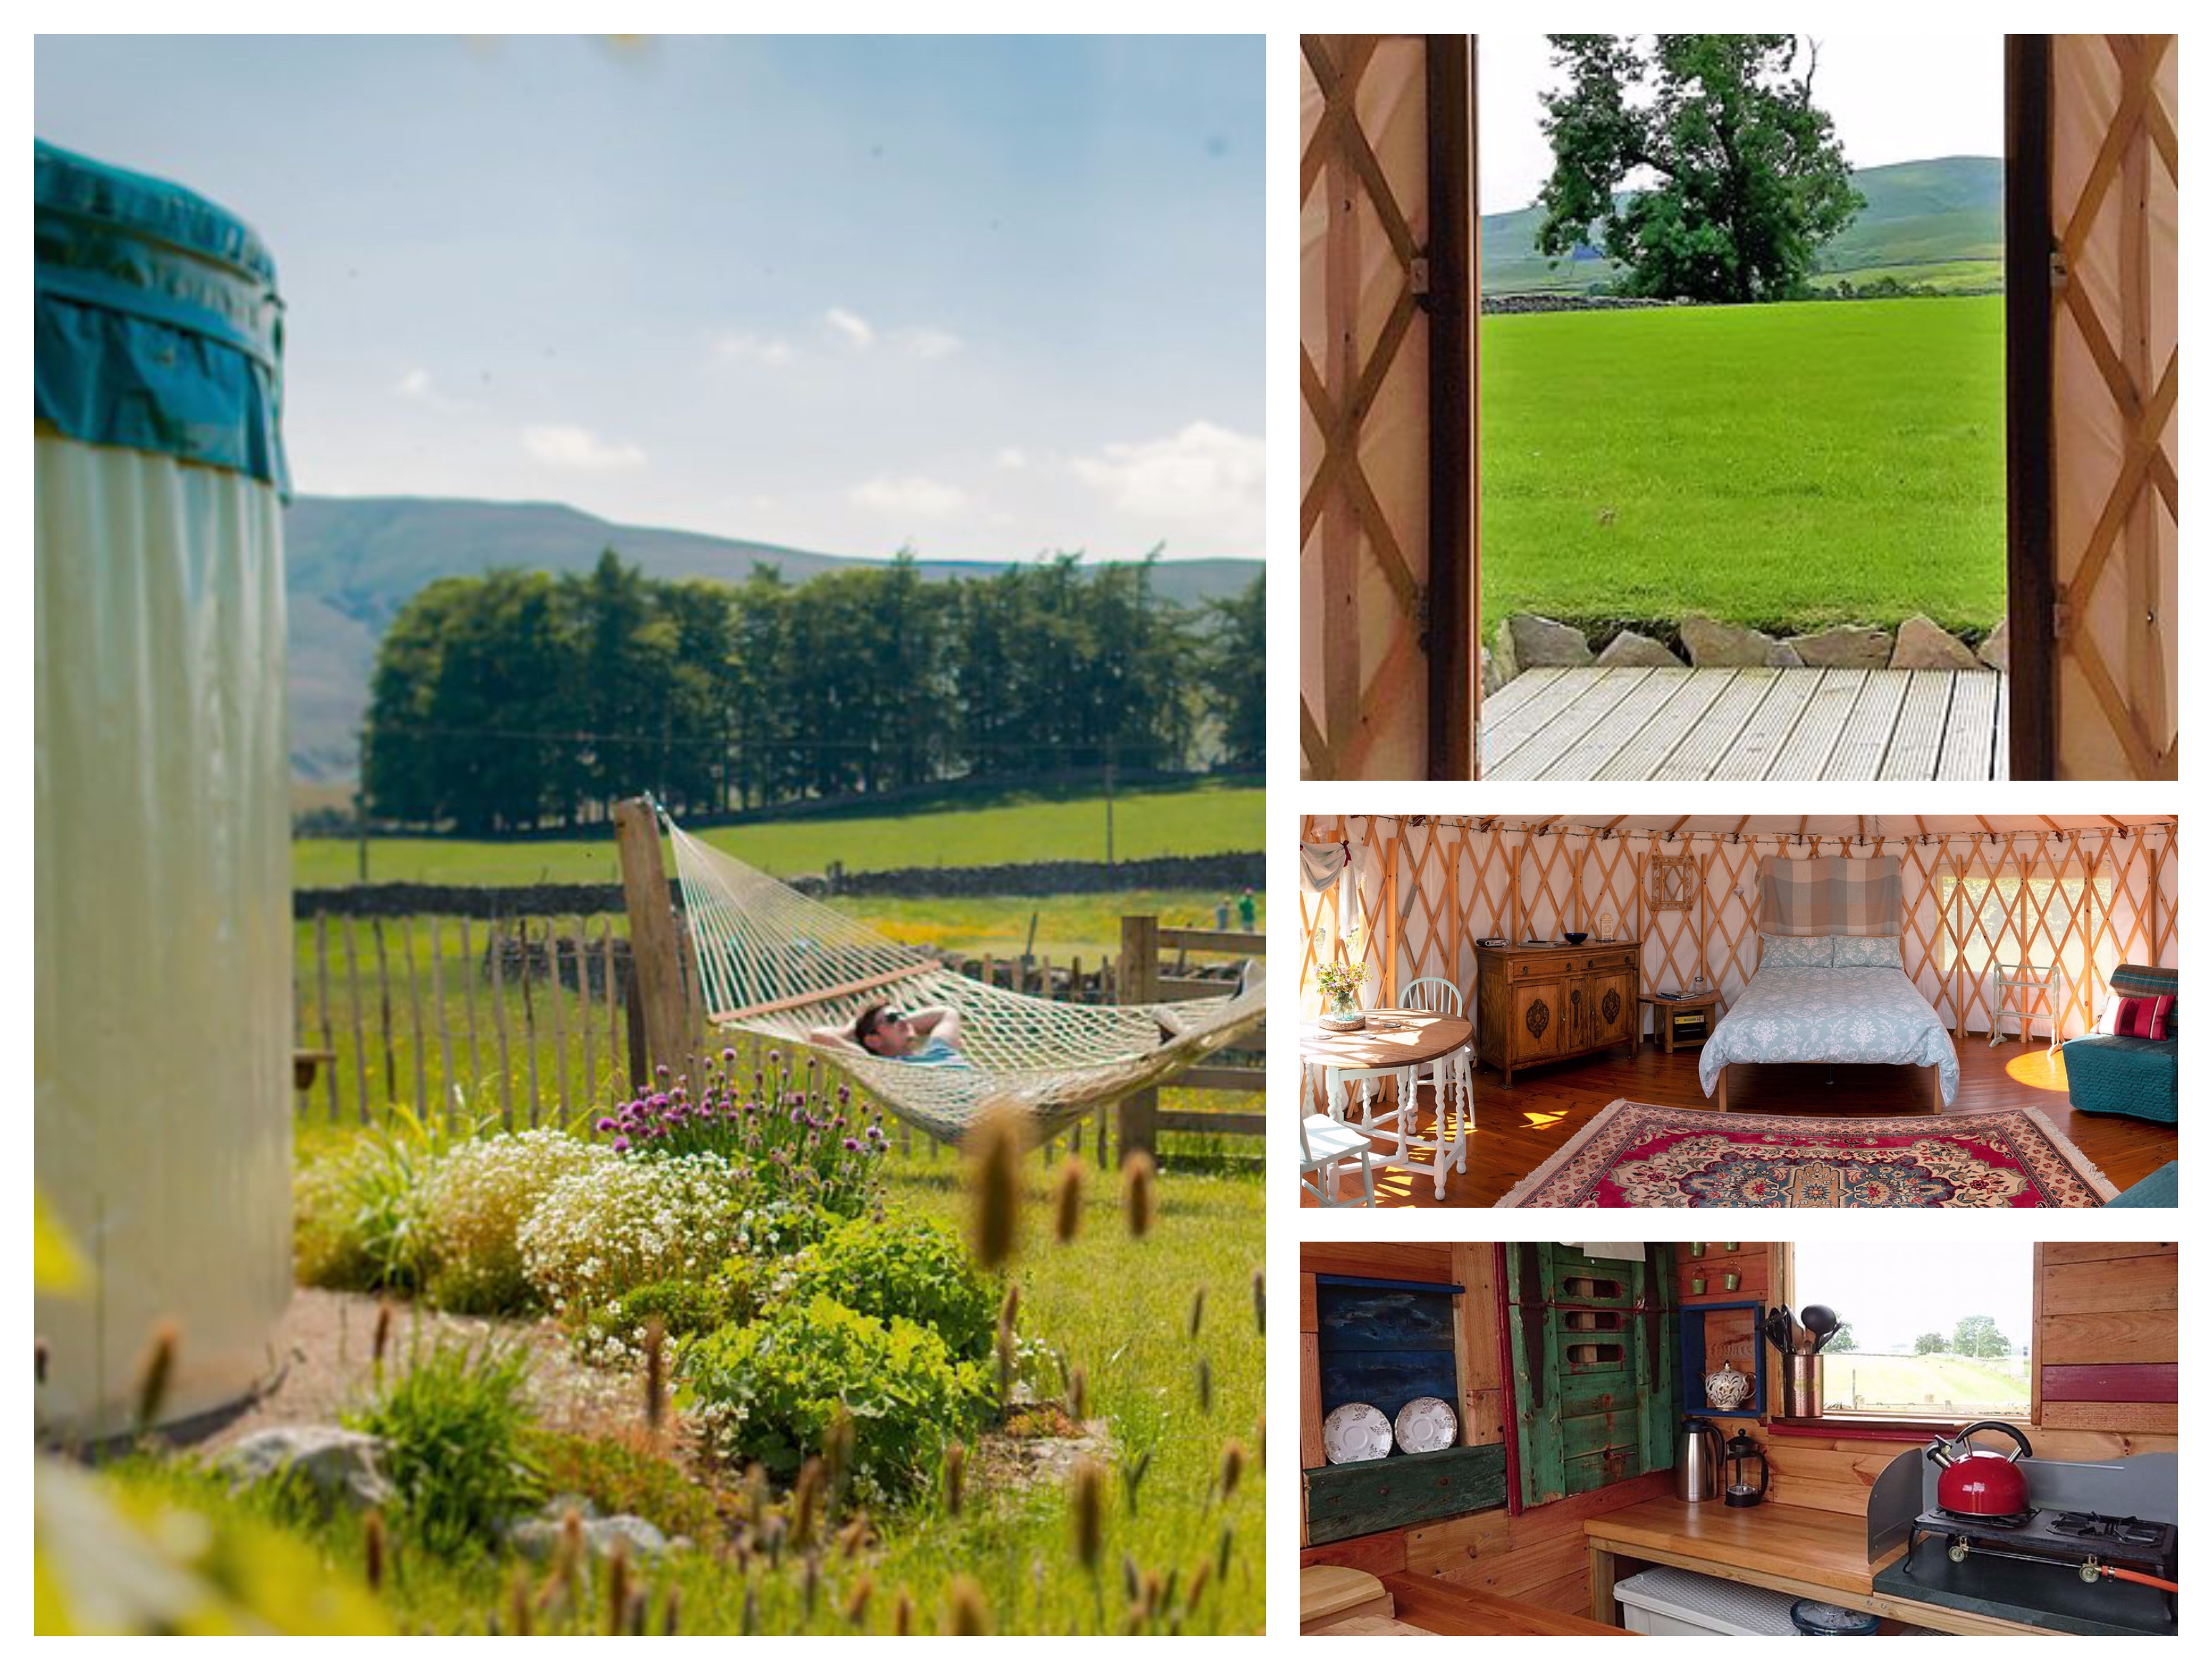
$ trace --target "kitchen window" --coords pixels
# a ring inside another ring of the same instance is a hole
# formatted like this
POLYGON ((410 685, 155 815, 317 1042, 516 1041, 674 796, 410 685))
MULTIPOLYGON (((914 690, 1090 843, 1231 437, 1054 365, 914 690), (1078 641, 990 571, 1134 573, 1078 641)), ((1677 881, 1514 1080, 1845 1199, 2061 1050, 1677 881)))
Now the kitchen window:
POLYGON ((1940 1424, 1987 1417, 2027 1418, 2031 1408, 2030 1333, 2033 1324, 2033 1247, 2022 1242, 1881 1243, 1800 1242, 1794 1247, 1793 1309, 1801 1315, 1807 1303, 1826 1304, 1838 1317, 1838 1332, 1822 1355, 1823 1415, 1829 1417, 1914 1417, 1940 1424))

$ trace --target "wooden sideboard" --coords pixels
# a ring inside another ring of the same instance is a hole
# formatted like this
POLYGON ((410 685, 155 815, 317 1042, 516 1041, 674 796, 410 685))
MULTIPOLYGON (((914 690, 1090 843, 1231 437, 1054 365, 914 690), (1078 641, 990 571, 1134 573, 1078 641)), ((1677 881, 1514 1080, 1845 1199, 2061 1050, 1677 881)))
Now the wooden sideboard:
POLYGON ((1625 1044, 1636 1054, 1641 1034, 1640 940, 1568 946, 1477 946, 1477 1047, 1480 1060, 1499 1069, 1507 1085, 1520 1068, 1625 1044))

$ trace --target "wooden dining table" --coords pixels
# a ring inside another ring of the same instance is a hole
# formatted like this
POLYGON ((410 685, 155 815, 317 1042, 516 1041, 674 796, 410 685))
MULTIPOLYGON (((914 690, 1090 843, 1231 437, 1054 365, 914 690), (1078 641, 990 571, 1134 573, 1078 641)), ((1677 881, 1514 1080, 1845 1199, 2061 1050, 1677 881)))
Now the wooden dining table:
MULTIPOLYGON (((1380 1009, 1364 1011, 1364 1026, 1350 1033, 1325 1030, 1316 1020, 1302 1026, 1297 1038, 1302 1065, 1323 1073, 1325 1109, 1332 1118, 1346 1119, 1349 1114, 1349 1080, 1384 1078, 1416 1069, 1468 1047, 1474 1034, 1472 1022, 1466 1017, 1422 1010, 1380 1009)), ((1410 1114, 1401 1123, 1395 1151, 1377 1150, 1375 1161, 1434 1178, 1441 1198, 1443 1173, 1455 1160, 1464 1169, 1466 1132, 1464 1123, 1447 1139, 1443 1109, 1438 1108, 1434 1162, 1425 1163, 1411 1159, 1410 1114)))

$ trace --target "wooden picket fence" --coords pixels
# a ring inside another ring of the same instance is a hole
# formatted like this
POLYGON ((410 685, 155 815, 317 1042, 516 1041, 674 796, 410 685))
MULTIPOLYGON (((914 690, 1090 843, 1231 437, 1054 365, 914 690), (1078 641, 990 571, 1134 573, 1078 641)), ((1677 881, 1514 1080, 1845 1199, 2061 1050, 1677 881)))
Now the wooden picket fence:
MULTIPOLYGON (((624 915, 350 914, 324 909, 297 925, 295 1078, 300 1116, 339 1124, 384 1125, 408 1111, 452 1129, 574 1126, 605 1108, 651 1076, 624 915)), ((1234 959, 1261 954, 1265 936, 1158 926, 1154 917, 1127 917, 1121 957, 1056 963, 1046 956, 961 959, 960 972, 989 984, 1076 1003, 1163 1002, 1212 995, 1234 980, 1234 959)), ((1232 1139, 1260 1137, 1261 1114, 1162 1102, 1158 1090, 1092 1113, 1042 1148, 1048 1163, 1060 1151, 1091 1151, 1106 1164, 1110 1139, 1154 1147, 1158 1132, 1209 1133, 1232 1139)), ((1263 1051, 1258 1039, 1184 1072, 1170 1088, 1261 1095, 1263 1069, 1236 1060, 1263 1051)), ((749 1072, 768 1047, 750 1037, 736 1043, 749 1072)), ((696 1054, 719 1052, 726 1040, 700 1035, 696 1054)), ((902 1151, 914 1151, 914 1131, 900 1125, 902 1151)))

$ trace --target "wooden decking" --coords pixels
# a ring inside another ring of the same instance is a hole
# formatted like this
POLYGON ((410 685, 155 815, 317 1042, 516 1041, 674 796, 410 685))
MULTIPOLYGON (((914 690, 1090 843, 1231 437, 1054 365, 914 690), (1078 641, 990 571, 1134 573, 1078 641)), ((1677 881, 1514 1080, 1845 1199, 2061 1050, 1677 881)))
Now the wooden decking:
POLYGON ((1534 669, 1483 702, 1481 752, 1485 778, 1518 780, 2002 780, 2008 775, 2007 680, 1996 671, 1919 671, 1831 669, 1534 669))

